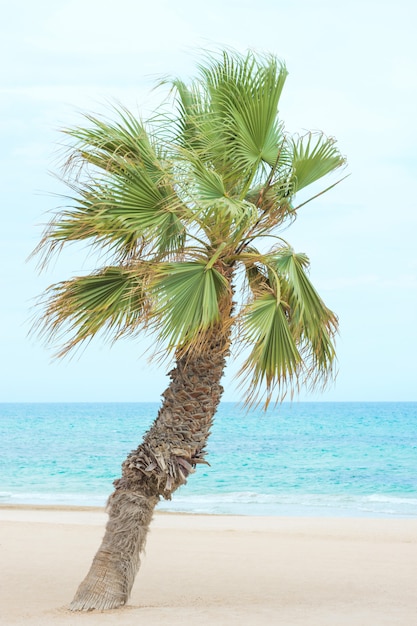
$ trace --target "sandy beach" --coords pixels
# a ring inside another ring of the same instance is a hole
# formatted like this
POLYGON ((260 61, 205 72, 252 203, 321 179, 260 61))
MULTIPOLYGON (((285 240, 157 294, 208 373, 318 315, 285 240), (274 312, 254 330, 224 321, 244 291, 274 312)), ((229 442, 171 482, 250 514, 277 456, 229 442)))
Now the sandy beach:
POLYGON ((106 516, 101 509, 1 507, 0 512, 0 624, 91 626, 102 624, 133 625, 247 625, 270 624, 322 626, 353 625, 357 626, 410 625, 417 622, 417 519, 364 519, 204 516, 159 513, 155 515, 144 558, 128 605, 122 609, 100 613, 70 613, 66 607, 88 567, 102 536, 106 516))

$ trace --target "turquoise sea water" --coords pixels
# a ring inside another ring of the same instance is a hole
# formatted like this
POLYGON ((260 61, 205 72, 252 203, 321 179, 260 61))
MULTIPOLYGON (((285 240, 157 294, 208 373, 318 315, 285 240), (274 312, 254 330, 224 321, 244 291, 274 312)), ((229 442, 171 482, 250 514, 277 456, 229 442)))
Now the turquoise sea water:
MULTIPOLYGON (((286 403, 267 413, 256 411, 247 414, 235 404, 223 403, 218 411, 208 447, 210 467, 202 466, 174 496, 172 501, 159 504, 161 509, 175 511, 261 515, 310 515, 402 517, 417 516, 417 403, 286 403)), ((0 404, 0 503, 62 504, 69 505, 103 505, 112 490, 112 481, 120 475, 120 466, 128 452, 136 447, 157 413, 158 403, 84 403, 10 404, 0 404)))

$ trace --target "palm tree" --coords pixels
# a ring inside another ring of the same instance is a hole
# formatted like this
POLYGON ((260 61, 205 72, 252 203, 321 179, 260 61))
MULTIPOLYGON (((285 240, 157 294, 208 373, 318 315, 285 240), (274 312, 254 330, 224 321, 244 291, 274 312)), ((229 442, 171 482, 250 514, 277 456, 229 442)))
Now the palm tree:
POLYGON ((334 375, 336 315, 326 307, 308 277, 309 260, 304 253, 296 253, 279 234, 297 217, 295 194, 345 164, 333 140, 314 133, 293 137, 287 134, 278 116, 278 105, 288 71, 276 57, 226 52, 205 58, 190 86, 177 79, 169 81, 175 106, 162 110, 145 124, 121 107, 116 109, 117 122, 86 115, 87 125, 63 131, 70 137, 70 152, 63 175, 71 190, 67 207, 56 212, 35 252, 43 252, 43 264, 67 242, 83 241, 105 254, 106 264, 97 271, 52 285, 45 293, 39 326, 48 341, 59 344, 58 357, 67 354, 102 331, 113 339, 146 331, 156 335, 157 354, 171 355, 175 361, 157 418, 137 449, 129 453, 108 503, 108 519, 104 539, 71 605, 72 610, 109 609, 127 603, 154 509, 160 498, 170 499, 172 494, 205 459, 205 446, 223 390, 220 383, 231 341, 244 348, 246 356, 240 372, 247 386, 243 396, 247 403, 278 401, 304 384, 323 385, 334 375))

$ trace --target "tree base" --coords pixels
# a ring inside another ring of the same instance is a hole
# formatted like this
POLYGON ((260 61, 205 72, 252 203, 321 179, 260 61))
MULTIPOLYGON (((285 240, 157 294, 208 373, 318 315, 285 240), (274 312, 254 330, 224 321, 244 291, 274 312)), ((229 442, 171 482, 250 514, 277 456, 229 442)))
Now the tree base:
POLYGON ((77 611, 82 612, 82 611, 87 612, 95 610, 102 611, 118 608, 126 604, 127 600, 113 595, 113 594, 103 591, 99 592, 92 590, 84 589, 86 590, 79 589, 74 599, 69 606, 69 610, 75 612, 77 611))
POLYGON ((110 497, 108 507, 109 519, 106 526, 106 531, 100 547, 85 578, 81 583, 69 607, 70 611, 88 611, 97 610, 101 611, 118 608, 127 603, 140 562, 140 553, 144 548, 146 537, 154 508, 158 500, 158 497, 149 497, 125 491, 117 491, 110 497))
POLYGON ((68 608, 72 611, 87 611, 98 610, 100 611, 117 608, 127 603, 131 585, 126 580, 119 563, 115 563, 115 559, 108 559, 108 555, 104 554, 99 551, 94 560, 91 569, 86 577, 79 586, 75 596, 68 608))

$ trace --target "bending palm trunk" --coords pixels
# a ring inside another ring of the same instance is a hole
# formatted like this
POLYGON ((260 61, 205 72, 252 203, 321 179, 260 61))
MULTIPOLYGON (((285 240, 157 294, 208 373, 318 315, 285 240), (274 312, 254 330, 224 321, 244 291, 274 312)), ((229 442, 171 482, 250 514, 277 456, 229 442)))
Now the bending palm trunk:
POLYGON ((115 490, 108 502, 108 520, 105 535, 87 576, 81 584, 70 607, 73 610, 109 609, 127 603, 135 577, 140 565, 140 554, 143 549, 154 509, 161 496, 169 499, 174 491, 184 483, 195 465, 204 462, 204 451, 212 423, 223 389, 220 382, 224 369, 228 340, 217 327, 211 334, 203 354, 179 357, 175 370, 170 371, 171 383, 165 392, 163 404, 153 425, 138 448, 130 453, 123 465, 123 476, 115 482, 115 490))

